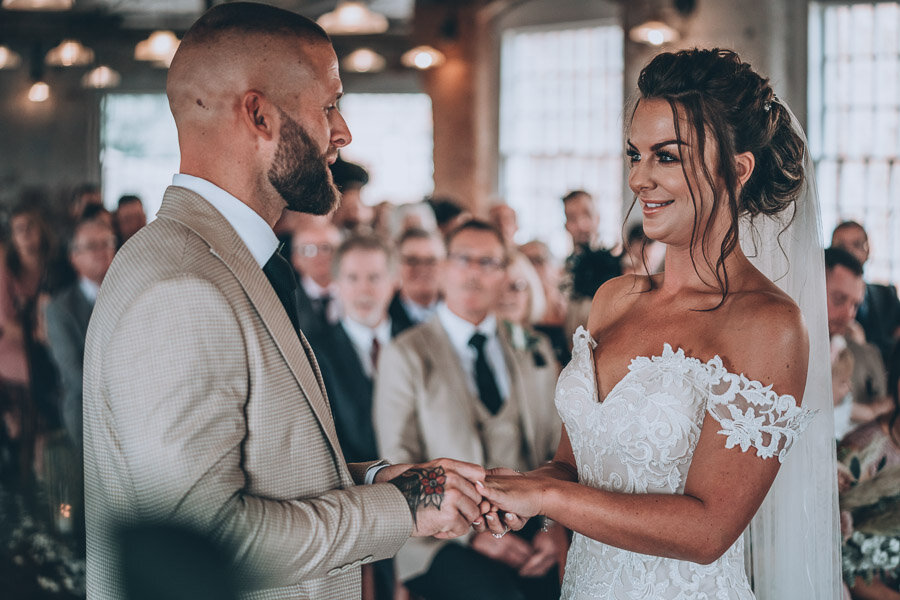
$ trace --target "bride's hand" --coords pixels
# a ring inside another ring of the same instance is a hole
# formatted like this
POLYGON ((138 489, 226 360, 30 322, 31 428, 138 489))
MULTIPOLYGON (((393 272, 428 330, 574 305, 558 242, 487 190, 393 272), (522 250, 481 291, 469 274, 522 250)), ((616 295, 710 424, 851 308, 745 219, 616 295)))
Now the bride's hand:
MULTIPOLYGON (((504 511, 508 527, 512 529, 514 523, 521 522, 524 526, 524 520, 542 513, 543 497, 545 479, 532 476, 527 476, 509 469, 490 469, 484 483, 477 482, 476 488, 491 505, 504 511)), ((488 525, 491 526, 491 519, 488 519, 488 525)))

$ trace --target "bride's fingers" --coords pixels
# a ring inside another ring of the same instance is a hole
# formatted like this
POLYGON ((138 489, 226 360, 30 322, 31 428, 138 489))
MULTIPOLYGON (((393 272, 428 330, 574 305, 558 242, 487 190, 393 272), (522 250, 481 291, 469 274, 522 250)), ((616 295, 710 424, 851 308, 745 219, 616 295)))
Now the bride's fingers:
POLYGON ((501 536, 510 530, 496 512, 490 512, 484 516, 485 518, 485 522, 489 531, 493 534, 501 536))
POLYGON ((521 530, 525 525, 527 523, 527 519, 524 519, 513 513, 507 512, 503 512, 501 516, 502 521, 512 530, 515 531, 521 530))

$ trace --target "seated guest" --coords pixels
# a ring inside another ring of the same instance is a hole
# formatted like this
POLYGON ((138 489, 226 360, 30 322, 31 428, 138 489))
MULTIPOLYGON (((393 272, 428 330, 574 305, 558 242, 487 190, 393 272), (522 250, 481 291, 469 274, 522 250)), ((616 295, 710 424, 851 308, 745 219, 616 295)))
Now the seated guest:
POLYGON ((516 211, 510 206, 504 203, 492 205, 489 211, 489 220, 501 233, 507 245, 513 246, 515 242, 515 235, 518 230, 518 224, 516 211))
POLYGON ((291 248, 291 262, 298 274, 300 284, 297 288, 297 301, 299 328, 308 336, 314 336, 327 325, 336 323, 340 312, 337 302, 333 302, 332 275, 332 263, 334 252, 341 241, 341 235, 337 227, 328 221, 321 219, 307 222, 293 233, 291 248))
POLYGON ((545 300, 545 313, 533 324, 535 328, 549 337, 553 346, 557 360, 563 366, 567 364, 570 358, 569 344, 570 340, 566 338, 564 327, 568 306, 568 302, 565 295, 562 291, 563 271, 560 262, 554 257, 549 248, 544 242, 533 240, 519 247, 519 251, 529 260, 540 279, 545 300))
POLYGON ((436 234, 420 229, 408 229, 398 240, 400 286, 390 304, 389 313, 394 322, 409 326, 428 320, 434 313, 440 294, 439 277, 439 265, 445 256, 444 244, 436 234))
POLYGON ((900 343, 893 352, 888 383, 893 404, 890 412, 854 430, 843 439, 838 447, 841 481, 841 507, 850 518, 842 519, 850 528, 842 527, 845 538, 842 550, 843 578, 850 584, 852 597, 856 600, 869 599, 900 599, 900 534, 900 440, 900 343))
MULTIPOLYGON (((334 255, 334 287, 345 313, 338 323, 331 325, 309 339, 322 373, 343 455, 347 463, 379 460, 372 418, 373 379, 380 351, 404 327, 388 317, 387 308, 395 288, 396 262, 393 249, 379 237, 371 235, 351 236, 340 245, 334 255)), ((373 565, 375 597, 380 600, 392 600, 394 589, 393 561, 381 561, 373 565)), ((368 572, 364 568, 364 582, 368 572)))
POLYGON ((62 387, 61 414, 66 431, 79 448, 82 442, 82 400, 84 347, 89 321, 100 285, 113 259, 116 248, 115 232, 103 221, 95 219, 81 222, 76 226, 68 255, 78 277, 77 282, 54 295, 46 308, 46 325, 51 354, 59 372, 62 387))
POLYGON ((115 213, 115 218, 116 226, 121 244, 126 241, 140 229, 147 224, 147 219, 141 199, 135 195, 123 195, 118 201, 117 209, 115 213))
POLYGON ((437 223, 434 212, 429 204, 425 202, 417 202, 413 203, 401 204, 394 209, 391 215, 390 232, 391 239, 398 240, 408 229, 420 229, 429 232, 437 232, 437 223))
MULTIPOLYGON (((856 319, 862 326, 867 341, 877 347, 885 364, 889 361, 891 350, 900 336, 900 300, 894 285, 882 285, 866 282, 864 298, 857 311, 856 319)), ((858 222, 846 221, 839 224, 832 233, 832 246, 843 248, 853 254, 863 266, 869 258, 869 243, 866 231, 858 222)))
MULTIPOLYGON (((495 311, 506 280, 507 254, 501 234, 491 224, 471 219, 449 234, 447 258, 442 262, 440 279, 445 297, 433 318, 404 332, 382 351, 375 386, 375 427, 382 456, 393 462, 407 462, 446 454, 491 467, 507 464, 523 470, 548 460, 554 454, 561 428, 551 396, 529 387, 536 369, 556 373, 555 360, 538 365, 531 352, 514 348, 505 329, 499 326, 495 311)), ((472 535, 467 544, 446 540, 405 543, 395 558, 399 575, 411 593, 423 598, 558 598, 560 589, 556 564, 565 542, 564 532, 554 525, 545 533, 536 520, 521 535, 511 534, 496 538, 489 533, 472 535)))
POLYGON ((344 160, 340 157, 330 166, 334 182, 341 194, 341 200, 337 208, 332 215, 332 219, 336 227, 344 234, 360 231, 367 231, 371 229, 375 214, 373 208, 365 204, 362 200, 361 194, 362 188, 369 182, 369 174, 362 166, 344 160))
POLYGON ((865 287, 863 281, 862 265, 854 256, 842 248, 833 247, 825 250, 826 282, 826 300, 829 334, 832 339, 836 336, 842 336, 854 359, 854 366, 851 386, 854 405, 870 406, 878 403, 885 394, 885 386, 886 374, 880 354, 875 347, 867 343, 855 330, 859 328, 854 320, 859 304, 863 301, 865 287))

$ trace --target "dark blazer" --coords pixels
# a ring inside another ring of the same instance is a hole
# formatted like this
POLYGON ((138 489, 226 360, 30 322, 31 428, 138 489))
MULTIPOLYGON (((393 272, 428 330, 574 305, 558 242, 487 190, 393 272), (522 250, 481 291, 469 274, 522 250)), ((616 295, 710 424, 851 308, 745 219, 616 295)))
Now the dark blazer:
POLYGON ((891 353, 896 342, 895 333, 900 325, 900 300, 897 295, 897 289, 892 285, 882 285, 868 283, 866 287, 864 301, 857 314, 857 319, 864 329, 867 341, 877 347, 881 352, 885 365, 890 364, 891 353))
POLYGON ((395 294, 388 308, 388 313, 392 321, 392 327, 398 326, 402 328, 401 330, 406 329, 416 324, 417 324, 408 313, 402 303, 400 297, 400 293, 398 290, 395 294))
POLYGON ((77 282, 53 296, 46 308, 46 325, 51 355, 56 365, 62 387, 60 413, 67 433, 80 446, 82 441, 83 367, 85 342, 88 326, 93 308, 93 302, 86 297, 77 282))
POLYGON ((296 298, 296 302, 298 313, 298 324, 300 329, 308 339, 321 336, 327 328, 331 326, 327 321, 325 312, 316 308, 301 282, 301 274, 295 272, 297 279, 296 298))
MULTIPOLYGON (((378 459, 378 453, 372 417, 373 381, 365 372, 356 350, 341 322, 333 325, 326 325, 310 342, 319 363, 334 419, 338 437, 345 459, 352 462, 378 459)), ((409 326, 392 320, 392 338, 409 326)))

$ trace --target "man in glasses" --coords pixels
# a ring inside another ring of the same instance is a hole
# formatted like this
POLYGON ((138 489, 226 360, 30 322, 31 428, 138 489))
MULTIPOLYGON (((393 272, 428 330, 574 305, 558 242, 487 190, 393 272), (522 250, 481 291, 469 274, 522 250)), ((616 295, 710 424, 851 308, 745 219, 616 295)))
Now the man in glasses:
MULTIPOLYGON (((383 458, 407 463, 445 454, 488 467, 506 466, 524 471, 551 458, 561 429, 551 397, 538 397, 526 388, 528 370, 553 367, 536 365, 530 352, 512 348, 505 327, 499 327, 495 311, 500 296, 507 284, 507 250, 500 232, 492 224, 471 219, 448 234, 447 255, 438 269, 443 298, 433 318, 401 334, 382 351, 375 383, 375 427, 383 458)), ((425 598, 559 598, 558 576, 555 567, 559 554, 558 538, 535 530, 540 527, 537 520, 520 535, 509 534, 496 538, 487 532, 470 537, 468 546, 439 540, 407 541, 395 559, 399 577, 413 594, 425 598)))
POLYGON ((299 327, 307 337, 316 336, 324 329, 338 321, 341 312, 335 295, 333 281, 333 260, 335 251, 341 242, 342 238, 338 228, 325 218, 317 219, 307 222, 293 234, 291 246, 291 263, 298 274, 300 284, 297 288, 297 304, 299 327))
POLYGON ((440 293, 439 277, 440 265, 446 254, 444 243, 437 234, 421 229, 408 229, 400 237, 397 242, 400 266, 399 270, 400 286, 393 298, 388 310, 392 320, 406 327, 423 322, 432 317, 438 304, 440 293))

